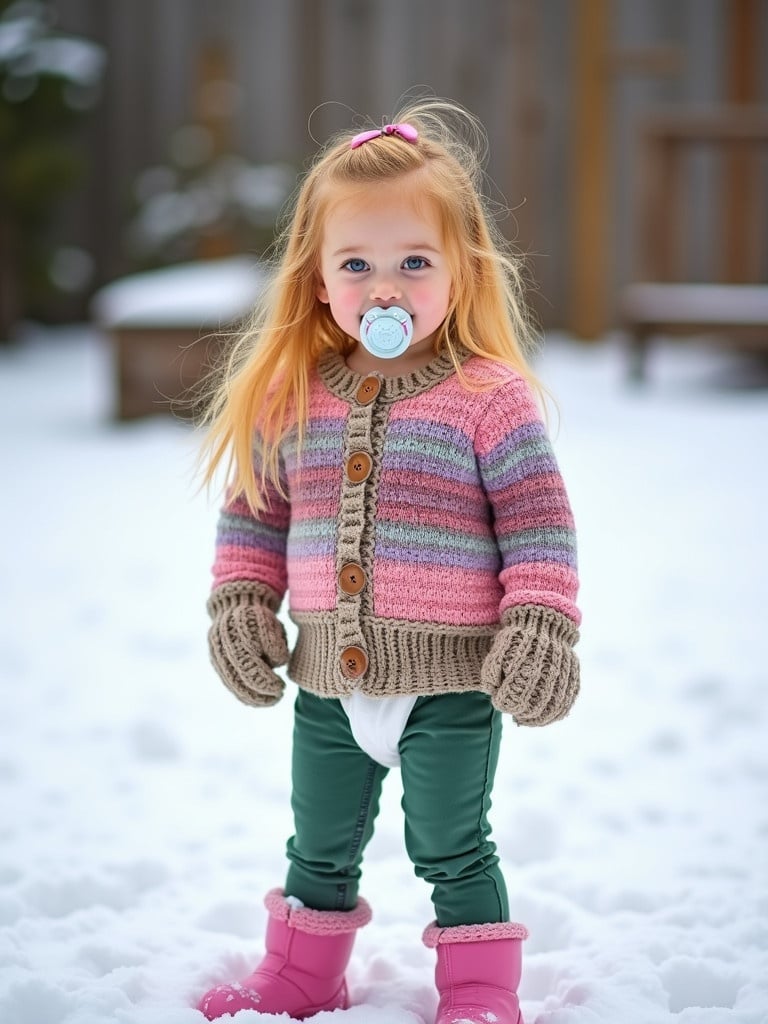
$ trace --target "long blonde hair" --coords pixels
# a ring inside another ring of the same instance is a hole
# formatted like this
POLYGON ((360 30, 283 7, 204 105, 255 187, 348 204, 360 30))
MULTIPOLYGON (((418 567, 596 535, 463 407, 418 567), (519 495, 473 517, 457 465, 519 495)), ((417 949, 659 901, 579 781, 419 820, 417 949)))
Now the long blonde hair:
POLYGON ((482 388, 463 373, 458 352, 462 349, 519 370, 540 391, 526 359, 535 341, 535 331, 524 307, 520 259, 514 256, 490 214, 482 188, 487 143, 482 126, 473 115, 451 101, 431 99, 408 103, 393 118, 394 123, 409 123, 419 131, 417 144, 384 134, 352 150, 349 142, 359 128, 335 135, 318 154, 296 192, 276 248, 271 279, 248 324, 231 349, 222 377, 213 392, 202 421, 207 427, 201 456, 206 484, 224 464, 230 494, 244 495, 254 512, 264 507, 263 495, 268 482, 280 489, 279 444, 286 431, 296 426, 300 449, 308 413, 310 375, 320 356, 331 351, 347 356, 356 343, 334 322, 328 306, 317 299, 319 256, 325 220, 330 204, 346 193, 411 174, 438 212, 452 278, 452 296, 446 317, 435 337, 435 353, 448 352, 465 387, 482 388), (253 451, 255 431, 260 439, 261 473, 254 474, 253 451))

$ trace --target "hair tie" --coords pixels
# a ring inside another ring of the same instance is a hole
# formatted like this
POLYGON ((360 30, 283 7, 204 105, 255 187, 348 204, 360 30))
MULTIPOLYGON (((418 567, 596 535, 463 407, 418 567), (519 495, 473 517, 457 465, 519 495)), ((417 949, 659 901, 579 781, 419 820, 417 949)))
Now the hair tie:
POLYGON ((383 127, 384 128, 364 131, 354 136, 350 143, 350 148, 354 149, 373 139, 386 135, 396 135, 410 143, 415 143, 418 138, 418 132, 414 127, 407 123, 401 124, 388 124, 383 127))

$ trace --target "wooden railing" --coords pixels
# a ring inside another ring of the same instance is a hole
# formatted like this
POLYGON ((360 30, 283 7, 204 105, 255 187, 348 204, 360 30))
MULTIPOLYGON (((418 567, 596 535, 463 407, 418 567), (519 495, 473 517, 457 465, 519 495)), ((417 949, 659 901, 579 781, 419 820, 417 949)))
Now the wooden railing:
POLYGON ((643 124, 635 188, 635 224, 638 268, 636 281, 623 290, 619 311, 630 338, 632 356, 631 375, 638 380, 644 376, 648 349, 655 335, 714 335, 723 339, 768 346, 768 166, 768 108, 720 107, 668 112, 653 115, 643 124), (712 190, 715 201, 707 205, 708 225, 697 233, 708 248, 707 258, 696 261, 706 266, 705 277, 690 275, 694 230, 704 226, 692 224, 690 193, 694 186, 693 157, 702 151, 712 154, 717 187, 712 190))

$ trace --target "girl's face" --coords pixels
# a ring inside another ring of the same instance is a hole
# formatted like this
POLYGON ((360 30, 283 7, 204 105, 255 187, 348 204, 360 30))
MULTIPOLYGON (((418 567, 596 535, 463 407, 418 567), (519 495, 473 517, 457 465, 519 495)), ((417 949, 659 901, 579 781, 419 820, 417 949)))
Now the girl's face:
POLYGON ((412 316, 413 336, 408 351, 398 359, 377 359, 365 353, 366 359, 385 371, 431 357, 432 343, 436 332, 446 317, 451 295, 451 277, 436 210, 431 202, 416 204, 409 194, 407 178, 392 182, 377 184, 364 193, 335 203, 327 214, 321 247, 317 295, 320 301, 329 305, 334 320, 357 344, 355 352, 364 355, 359 338, 361 318, 372 307, 401 306, 412 316))

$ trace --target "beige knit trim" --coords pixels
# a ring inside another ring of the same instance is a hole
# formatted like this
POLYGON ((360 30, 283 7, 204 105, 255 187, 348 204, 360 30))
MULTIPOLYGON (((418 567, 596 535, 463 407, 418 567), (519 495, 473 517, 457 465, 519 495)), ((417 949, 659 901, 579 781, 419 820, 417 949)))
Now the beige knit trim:
POLYGON ((375 494, 382 461, 374 456, 381 442, 382 420, 386 421, 386 409, 375 402, 364 406, 353 403, 346 424, 343 445, 345 465, 352 451, 364 451, 371 454, 373 462, 372 472, 366 481, 355 483, 344 476, 342 484, 336 534, 336 575, 349 563, 360 564, 367 576, 367 584, 358 595, 350 595, 338 589, 336 617, 335 658, 339 685, 343 685, 340 668, 341 652, 347 647, 366 647, 360 622, 364 604, 369 604, 373 569, 373 523, 375 511, 375 494), (374 419, 378 425, 374 429, 374 419))
POLYGON ((339 652, 345 644, 340 641, 337 612, 321 613, 292 613, 291 617, 298 628, 298 638, 289 663, 288 674, 301 687, 324 697, 339 697, 357 691, 376 697, 474 691, 483 689, 480 678, 481 667, 499 627, 455 627, 361 616, 359 623, 362 644, 368 656, 370 668, 360 680, 346 680, 338 670, 339 652))
MULTIPOLYGON (((444 352, 436 356, 429 364, 410 373, 395 377, 379 376, 382 388, 376 401, 389 403, 421 393, 451 376, 455 371, 455 365, 449 353, 444 352)), ((329 352, 320 358, 317 365, 318 373, 329 391, 338 397, 354 405, 356 392, 365 377, 371 375, 357 373, 347 366, 342 355, 335 352, 329 352)), ((462 347, 457 351, 457 358, 462 364, 470 357, 470 353, 462 347)))
POLYGON ((225 583, 212 590, 207 602, 207 610, 212 617, 231 608, 262 604, 276 614, 281 604, 281 598, 271 587, 257 581, 244 580, 225 583))

